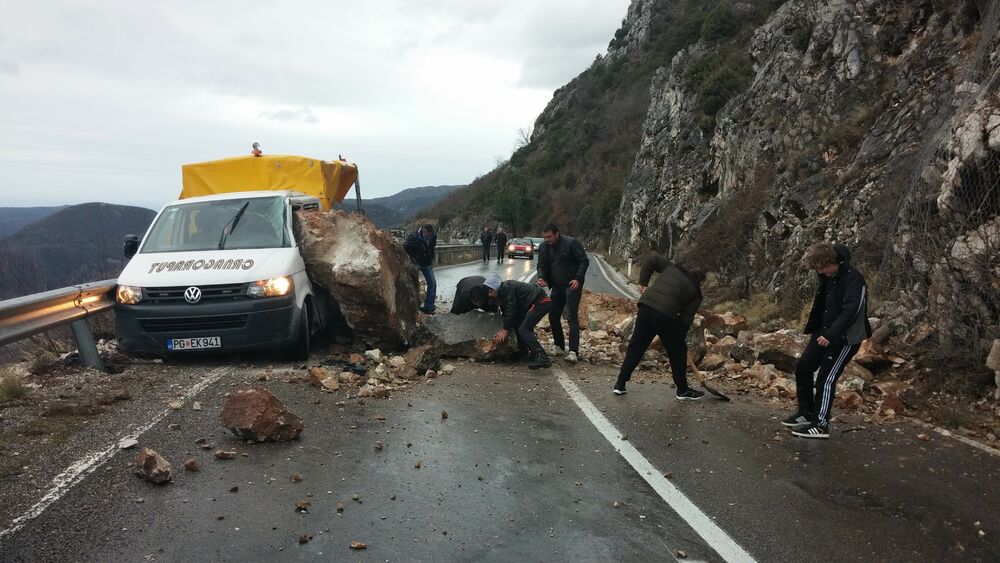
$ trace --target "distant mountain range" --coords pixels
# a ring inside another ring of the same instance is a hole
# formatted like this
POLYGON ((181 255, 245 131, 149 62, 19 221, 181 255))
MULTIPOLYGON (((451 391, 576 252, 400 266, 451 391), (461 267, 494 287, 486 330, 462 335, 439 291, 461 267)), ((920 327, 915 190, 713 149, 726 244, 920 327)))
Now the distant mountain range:
MULTIPOLYGON (((17 208, 23 215, 40 214, 42 218, 21 228, 12 234, 0 239, 0 299, 58 288, 73 284, 117 277, 126 261, 122 253, 122 243, 125 234, 143 234, 155 215, 154 211, 145 208, 99 203, 87 203, 62 208, 46 214, 38 208, 17 208)), ((12 208, 2 208, 3 216, 10 215, 12 208)))
POLYGON ((68 206, 57 206, 53 207, 0 207, 0 238, 14 233, 24 227, 56 212, 66 208, 68 206))
MULTIPOLYGON (((437 203, 453 192, 465 186, 459 185, 444 185, 442 186, 429 186, 409 188, 391 196, 367 199, 362 197, 363 207, 367 216, 378 226, 384 228, 403 227, 419 212, 437 203)), ((335 206, 337 210, 353 211, 357 209, 356 199, 350 198, 335 206)))
MULTIPOLYGON (((124 234, 144 235, 156 212, 147 208, 100 203, 88 203, 79 205, 56 207, 0 208, 0 300, 80 283, 117 277, 126 262, 122 252, 124 234)), ((437 202, 462 186, 430 186, 407 189, 391 196, 363 200, 366 215, 381 228, 404 226, 417 212, 437 202)), ((356 209, 356 200, 350 198, 336 208, 352 211, 356 209)))

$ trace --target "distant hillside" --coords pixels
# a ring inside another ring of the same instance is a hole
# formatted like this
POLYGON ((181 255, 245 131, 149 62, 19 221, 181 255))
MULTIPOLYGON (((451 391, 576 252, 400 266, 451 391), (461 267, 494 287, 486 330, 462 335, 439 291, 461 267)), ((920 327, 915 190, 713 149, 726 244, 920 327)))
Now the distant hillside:
POLYGON ((67 207, 65 206, 58 206, 54 207, 0 207, 0 239, 15 232, 28 225, 67 207))
MULTIPOLYGON (((380 227, 387 228, 402 226, 412 219, 419 212, 439 202, 449 194, 465 186, 458 185, 445 185, 443 186, 428 186, 405 189, 391 196, 369 199, 363 198, 364 209, 368 217, 380 227)), ((351 198, 336 206, 337 209, 352 211, 356 209, 356 199, 351 198)))
POLYGON ((116 277, 126 261, 121 253, 124 234, 144 234, 156 213, 144 208, 98 203, 88 203, 64 208, 39 220, 0 240, 0 298, 8 298, 84 282, 116 277))

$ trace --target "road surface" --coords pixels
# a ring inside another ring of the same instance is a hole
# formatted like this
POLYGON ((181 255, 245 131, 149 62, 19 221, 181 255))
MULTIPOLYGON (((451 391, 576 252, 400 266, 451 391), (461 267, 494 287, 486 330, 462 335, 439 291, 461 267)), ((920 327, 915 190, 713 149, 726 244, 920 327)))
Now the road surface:
MULTIPOLYGON (((1000 494, 997 490, 1000 457, 933 433, 929 442, 915 438, 923 429, 908 421, 868 423, 846 415, 826 442, 796 439, 777 424, 784 412, 759 399, 737 396, 733 402, 675 402, 668 375, 631 388, 624 398, 611 395, 615 367, 558 362, 551 370, 530 371, 518 364, 456 362, 456 373, 383 400, 346 400, 301 383, 284 383, 282 374, 295 367, 251 358, 237 362, 175 363, 166 368, 185 375, 185 407, 174 412, 161 405, 132 406, 115 427, 90 432, 88 456, 78 452, 65 465, 74 474, 38 494, 38 503, 0 525, 0 560, 5 561, 355 561, 870 561, 997 561, 1000 550, 1000 494), (217 416, 228 392, 253 385, 265 385, 307 422, 300 441, 283 444, 246 444, 219 426, 217 416), (172 461, 176 479, 167 486, 153 486, 130 474, 133 451, 117 451, 116 442, 131 433, 172 461), (196 443, 204 437, 216 447, 240 452, 234 460, 218 461, 196 443), (182 470, 186 457, 197 457, 203 469, 195 473, 182 470), (351 550, 351 542, 366 542, 366 550, 351 550), (303 513, 295 507, 298 501, 312 502, 303 513), (189 408, 196 399, 204 409, 189 408)), ((535 261, 511 260, 438 269, 439 291, 449 296, 460 277, 496 271, 506 278, 530 280, 535 261)), ((622 281, 605 279, 594 263, 587 281, 588 288, 612 292, 622 281)))

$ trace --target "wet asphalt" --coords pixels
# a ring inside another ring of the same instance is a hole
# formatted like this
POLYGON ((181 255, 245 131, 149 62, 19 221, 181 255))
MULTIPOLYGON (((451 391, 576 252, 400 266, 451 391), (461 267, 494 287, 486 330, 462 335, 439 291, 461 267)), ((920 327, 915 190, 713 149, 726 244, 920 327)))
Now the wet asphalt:
MULTIPOLYGON (((286 383, 281 367, 237 366, 197 396, 204 409, 174 411, 138 439, 173 462, 175 482, 164 486, 151 485, 131 474, 132 451, 119 452, 18 532, 0 541, 0 561, 279 561, 290 560, 427 561, 674 561, 682 551, 687 560, 718 561, 721 557, 628 464, 586 418, 548 370, 532 372, 520 365, 459 362, 455 373, 382 400, 347 399, 301 383, 286 383), (226 393, 253 385, 265 385, 307 422, 301 440, 281 444, 247 444, 236 439, 217 422, 226 393), (215 447, 239 452, 234 460, 214 460, 215 447), (200 460, 199 473, 182 469, 187 456, 200 460), (362 552, 349 548, 354 541, 368 544, 362 552), (310 501, 305 513, 295 508, 298 501, 310 501), (199 449, 203 437, 214 449, 199 449)), ((928 431, 906 421, 869 423, 849 416, 837 421, 829 441, 797 440, 777 423, 783 412, 773 404, 737 395, 731 404, 707 399, 694 403, 676 402, 672 384, 630 384, 628 396, 610 394, 614 368, 560 363, 560 367, 622 434, 687 497, 758 561, 939 561, 946 560, 997 561, 1000 550, 999 458, 936 434, 926 441, 915 437, 928 431)), ((438 283, 472 274, 485 266, 479 263, 439 271, 438 283)), ((530 273, 535 261, 519 260, 508 267, 514 279, 530 273)))

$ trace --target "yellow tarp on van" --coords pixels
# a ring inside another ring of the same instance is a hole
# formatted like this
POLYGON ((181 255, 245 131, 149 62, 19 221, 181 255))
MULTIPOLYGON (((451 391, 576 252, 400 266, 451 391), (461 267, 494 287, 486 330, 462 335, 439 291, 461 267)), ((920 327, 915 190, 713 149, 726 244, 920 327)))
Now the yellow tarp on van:
POLYGON ((289 190, 301 192, 320 198, 324 209, 329 210, 334 203, 340 203, 358 178, 358 169, 355 164, 339 161, 327 161, 297 156, 273 155, 235 157, 213 161, 182 165, 183 188, 179 199, 191 197, 233 192, 267 190, 289 190))

